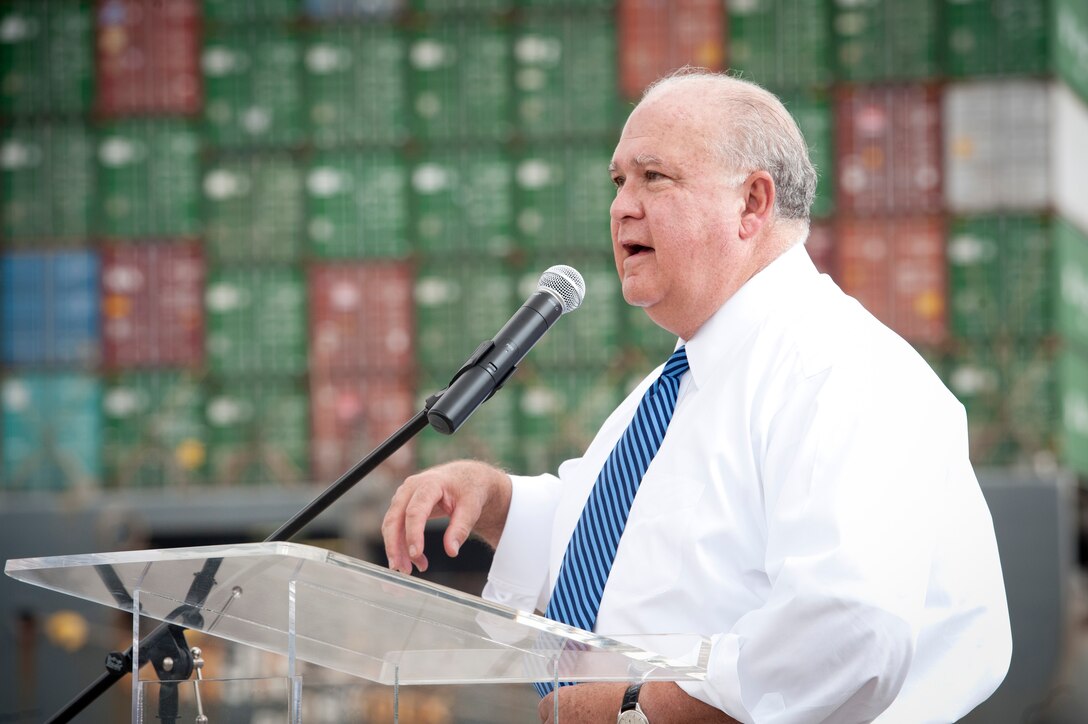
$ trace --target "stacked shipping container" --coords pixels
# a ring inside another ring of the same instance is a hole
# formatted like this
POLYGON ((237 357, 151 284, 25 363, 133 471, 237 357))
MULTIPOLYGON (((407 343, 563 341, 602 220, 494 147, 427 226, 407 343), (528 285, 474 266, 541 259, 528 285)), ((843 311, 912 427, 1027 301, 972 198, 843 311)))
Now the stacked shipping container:
POLYGON ((504 391, 486 404, 453 440, 428 431, 384 469, 394 479, 420 465, 468 454, 541 470, 578 451, 639 373, 666 356, 675 341, 621 301, 609 250, 607 161, 624 116, 647 82, 682 64, 732 69, 777 91, 802 127, 821 176, 809 248, 818 265, 931 359, 969 409, 977 464, 1060 462, 1088 469, 1088 243, 1088 177, 1088 8, 1077 0, 888 0, 865 3, 842 0, 457 0, 13 0, 0 7, 0 235, 0 349, 3 367, 3 489, 288 483, 334 478, 413 413, 507 317, 546 267, 562 261, 582 270, 590 289, 585 307, 551 332, 504 391))

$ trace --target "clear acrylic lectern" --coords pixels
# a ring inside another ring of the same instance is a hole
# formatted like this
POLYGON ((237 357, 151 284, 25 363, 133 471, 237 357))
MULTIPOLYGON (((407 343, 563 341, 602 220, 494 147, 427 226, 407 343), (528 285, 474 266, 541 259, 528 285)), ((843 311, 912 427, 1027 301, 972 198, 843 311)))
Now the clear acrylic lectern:
MULTIPOLYGON (((311 664, 389 687, 393 703, 390 721, 397 721, 400 687, 575 681, 690 681, 705 678, 709 641, 697 635, 599 636, 316 547, 283 542, 92 554, 8 560, 5 573, 19 580, 162 621, 181 622, 178 611, 185 611, 184 625, 188 629, 286 657, 287 675, 262 682, 282 704, 282 721, 301 721, 301 663, 311 664), (202 606, 185 605, 193 580, 209 560, 218 566, 202 606)), ((143 721, 146 698, 159 681, 139 681, 139 666, 133 666, 133 722, 143 721)), ((134 616, 134 661, 139 661, 140 616, 134 616)), ((535 705, 519 721, 536 721, 535 705)))

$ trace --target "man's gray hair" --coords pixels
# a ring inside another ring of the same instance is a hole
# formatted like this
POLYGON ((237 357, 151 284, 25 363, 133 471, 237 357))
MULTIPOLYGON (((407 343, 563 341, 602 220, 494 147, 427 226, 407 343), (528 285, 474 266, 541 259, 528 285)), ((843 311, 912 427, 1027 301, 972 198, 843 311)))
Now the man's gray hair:
POLYGON ((776 189, 775 213, 778 218, 808 221, 815 194, 817 175, 809 157, 805 141, 794 119, 775 95, 754 83, 724 74, 696 68, 685 67, 655 82, 646 89, 640 103, 672 87, 693 82, 710 82, 716 87, 706 101, 720 106, 725 126, 711 141, 712 151, 718 154, 729 168, 745 176, 755 170, 765 170, 771 175, 776 189))

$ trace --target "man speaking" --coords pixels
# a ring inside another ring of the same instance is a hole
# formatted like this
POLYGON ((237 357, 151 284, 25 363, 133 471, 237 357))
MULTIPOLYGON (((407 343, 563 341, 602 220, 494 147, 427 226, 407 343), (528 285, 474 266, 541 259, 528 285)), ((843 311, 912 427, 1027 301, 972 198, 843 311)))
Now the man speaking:
POLYGON ((484 597, 604 634, 697 632, 712 637, 707 679, 697 683, 584 683, 542 692, 541 719, 549 722, 556 696, 561 722, 615 723, 622 705, 626 722, 952 722, 986 699, 1004 678, 1012 652, 1009 619, 991 518, 968 460, 965 410, 912 348, 816 271, 804 247, 816 179, 803 138, 779 100, 754 84, 712 73, 684 72, 651 85, 625 125, 610 167, 617 193, 610 209, 612 245, 625 299, 679 339, 674 353, 611 414, 581 458, 565 462, 554 476, 516 477, 479 461, 457 461, 408 477, 393 499, 382 526, 390 567, 406 573, 427 567, 423 532, 428 518, 450 516, 443 547, 452 556, 472 532, 496 548, 484 597))

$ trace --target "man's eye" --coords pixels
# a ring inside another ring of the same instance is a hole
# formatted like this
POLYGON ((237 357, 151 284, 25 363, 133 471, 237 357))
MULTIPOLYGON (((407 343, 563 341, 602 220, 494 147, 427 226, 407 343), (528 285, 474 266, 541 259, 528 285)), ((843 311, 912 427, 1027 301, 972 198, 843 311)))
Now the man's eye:
POLYGON ((645 178, 649 181, 663 179, 664 175, 659 172, 655 171, 647 170, 645 173, 645 178))
POLYGON ((622 187, 625 179, 621 176, 617 176, 612 178, 612 182, 617 189, 622 187))

